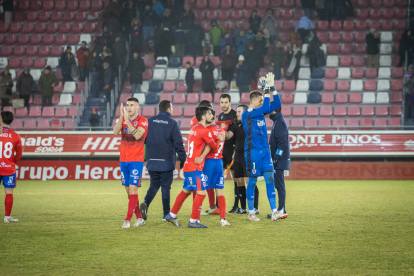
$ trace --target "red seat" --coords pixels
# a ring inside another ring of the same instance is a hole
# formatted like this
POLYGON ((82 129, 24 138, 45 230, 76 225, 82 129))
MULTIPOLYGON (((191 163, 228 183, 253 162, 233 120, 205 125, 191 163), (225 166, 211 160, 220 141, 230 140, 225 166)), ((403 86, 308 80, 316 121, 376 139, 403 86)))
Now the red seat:
MULTIPOLYGON (((381 26, 381 30, 384 31, 392 31, 394 29, 393 22, 392 20, 383 20, 381 26)), ((405 24, 404 27, 405 29, 405 24)))
POLYGON ((78 82, 76 86, 76 88, 75 92, 79 93, 83 91, 85 91, 85 82, 78 82))
POLYGON ((370 19, 372 20, 376 20, 381 19, 382 15, 381 17, 381 10, 379 9, 371 9, 369 15, 370 19))
POLYGON ((354 104, 358 104, 362 102, 362 97, 361 93, 357 92, 353 92, 355 93, 351 93, 349 99, 349 103, 354 104))
POLYGON ((269 7, 269 0, 259 0, 258 3, 258 8, 261 9, 265 9, 269 7))
POLYGON ((152 70, 150 69, 146 69, 143 74, 142 76, 143 80, 151 80, 153 76, 152 70))
POLYGON ((38 17, 37 21, 44 22, 48 22, 50 20, 50 16, 49 12, 45 11, 41 11, 38 15, 38 17))
POLYGON ((54 117, 54 107, 52 106, 47 106, 43 107, 43 108, 41 117, 44 118, 49 118, 54 117))
POLYGON ((320 109, 320 116, 323 117, 331 117, 333 113, 332 112, 332 106, 328 105, 322 105, 320 109))
POLYGON ((399 55, 393 55, 392 58, 392 66, 396 66, 395 67, 398 65, 399 61, 400 60, 399 55))
POLYGON ((282 105, 282 109, 281 110, 282 114, 286 117, 290 117, 292 115, 291 111, 291 107, 287 105, 282 105))
POLYGON ((172 102, 172 96, 173 95, 169 94, 162 93, 160 97, 160 102, 166 100, 172 102))
POLYGON ((30 44, 34 45, 38 45, 42 43, 42 36, 38 34, 32 34, 30 38, 28 34, 20 34, 17 43, 19 45, 28 45, 30 40, 30 44))
POLYGON ((281 19, 285 20, 289 20, 293 18, 293 14, 291 10, 283 10, 281 14, 281 19))
MULTIPOLYGON (((398 19, 403 19, 407 18, 407 12, 406 8, 401 8, 403 9, 397 8, 395 12, 395 18, 398 19)), ((390 19, 392 19, 391 17, 390 19)))
POLYGON ((11 56, 13 53, 13 47, 11 46, 3 46, 1 49, 0 56, 7 57, 11 56))
POLYGON ((399 8, 407 8, 408 4, 408 0, 396 0, 396 6, 399 8))
POLYGON ((366 34, 363 32, 356 32, 355 34, 354 41, 357 42, 365 42, 366 40, 366 34))
POLYGON ((398 68, 398 67, 396 68, 392 68, 391 71, 391 77, 394 78, 403 78, 404 76, 404 69, 402 68, 398 68))
POLYGON ((198 0, 196 5, 196 9, 201 9, 199 10, 207 9, 207 0, 198 0))
POLYGON ((67 10, 66 9, 66 1, 62 0, 57 0, 59 1, 55 1, 55 5, 54 10, 61 11, 67 10))
POLYGON ((305 107, 301 105, 295 105, 293 108, 293 110, 292 115, 296 117, 304 117, 305 115, 305 107))
POLYGON ((67 4, 66 10, 71 11, 77 11, 79 7, 78 2, 76 1, 68 1, 67 4))
POLYGON ((40 1, 31 1, 30 8, 30 10, 35 11, 40 11, 42 8, 42 2, 40 1))
POLYGON ((377 87, 376 82, 375 80, 366 80, 364 83, 364 91, 376 91, 377 87))
POLYGON ((366 21, 362 20, 358 20, 356 23, 355 28, 355 30, 360 31, 366 31, 368 29, 368 25, 366 21))
MULTIPOLYGON (((70 23, 65 22, 61 22, 63 23, 60 23, 59 28, 59 33, 64 34, 70 33, 71 29, 71 27, 70 23)), ((49 24, 51 24, 50 22, 49 24)))
POLYGON ((350 20, 345 20, 347 21, 344 21, 342 29, 344 31, 354 31, 355 25, 354 27, 354 22, 350 20))
POLYGON ((300 20, 301 17, 305 15, 304 10, 300 10, 296 9, 295 11, 294 9, 293 15, 293 19, 298 20, 300 20))
POLYGON ((400 92, 392 92, 390 96, 390 103, 401 103, 402 101, 402 93, 400 92))
POLYGON ((344 104, 348 103, 348 94, 345 92, 340 92, 336 94, 336 96, 335 103, 338 104, 344 104))
POLYGON ((40 94, 36 94, 33 96, 33 100, 31 104, 36 105, 42 105, 42 96, 40 94))
POLYGON ((401 126, 401 123, 400 118, 390 118, 388 121, 388 126, 390 127, 395 126, 393 127, 397 126, 401 126))
POLYGON ((174 95, 173 104, 185 104, 186 100, 185 93, 177 93, 174 95))
POLYGON ((395 7, 395 3, 394 0, 383 0, 383 7, 386 8, 393 8, 395 7))
POLYGON ((356 43, 355 46, 354 54, 365 54, 366 52, 366 44, 364 43, 356 43))
POLYGON ((234 0, 233 5, 233 9, 235 9, 240 10, 245 8, 245 5, 244 0, 234 0))
POLYGON ((217 18, 217 11, 213 11, 209 10, 211 11, 207 11, 206 16, 206 20, 218 19, 217 18))
POLYGON ((84 1, 80 1, 79 4, 79 11, 89 11, 91 7, 91 5, 90 1, 88 1, 82 0, 84 1))
POLYGON ((212 10, 216 10, 220 8, 220 1, 218 0, 210 0, 208 5, 208 9, 212 10))
POLYGON ((293 118, 291 121, 290 128, 294 130, 304 129, 303 128, 303 120, 300 118, 293 118))
POLYGON ((341 54, 352 54, 352 44, 348 44, 344 43, 341 46, 341 54))
POLYGON ((397 30, 404 30, 406 29, 406 25, 405 20, 396 20, 394 25, 394 29, 397 30))
POLYGON ((56 109, 55 116, 53 117, 60 118, 64 118, 68 116, 68 112, 66 107, 60 106, 56 107, 56 109))
POLYGON ((54 10, 51 14, 50 21, 57 22, 62 20, 62 13, 60 11, 54 10))
POLYGON ((381 8, 382 6, 382 0, 371 0, 371 7, 374 8, 381 8))
POLYGON ((361 130, 362 129, 371 129, 373 125, 372 119, 370 118, 361 118, 360 123, 361 130))
POLYGON ((359 8, 368 8, 370 5, 369 0, 359 0, 358 3, 357 2, 359 8))
MULTIPOLYGON (((20 55, 24 55, 25 54, 27 56, 33 57, 37 55, 38 55, 38 48, 36 46, 33 45, 27 46, 26 50, 21 53, 24 53, 20 55)), ((16 47, 15 48, 15 52, 18 47, 22 47, 24 51, 24 46, 18 46, 16 47)))
POLYGON ((329 118, 320 118, 318 123, 318 127, 322 130, 327 130, 327 129, 331 128, 331 122, 329 118))
POLYGON ((325 80, 323 87, 323 91, 335 91, 336 89, 336 85, 334 80, 325 80))
POLYGON ((233 10, 231 14, 231 15, 230 19, 235 21, 239 21, 240 20, 243 18, 243 14, 241 10, 233 10))
POLYGON ((275 80, 274 83, 275 87, 277 91, 282 91, 282 81, 278 80, 275 80))
POLYGON ((270 6, 273 8, 278 8, 282 7, 282 0, 271 0, 270 6))
POLYGON ((381 130, 385 130, 387 125, 387 121, 386 118, 375 118, 374 121, 374 125, 376 128, 374 129, 381 130))
MULTIPOLYGON (((76 119, 77 115, 77 111, 78 113, 77 106, 70 106, 69 108, 68 117, 75 117, 76 119)), ((119 118, 119 115, 118 116, 119 118)))
POLYGON ((346 42, 351 43, 354 41, 353 33, 351 32, 343 32, 342 35, 342 42, 346 42))
POLYGON ((74 20, 78 22, 82 22, 86 21, 87 16, 86 13, 87 12, 82 11, 78 11, 75 16, 74 20))
MULTIPOLYGON (((393 9, 384 9, 382 14, 382 18, 385 19, 394 19, 394 13, 393 9)), ((375 19, 380 19, 378 18, 377 18, 375 19)))
POLYGON ((403 84, 402 80, 392 80, 391 82, 390 89, 393 91, 402 91, 403 89, 403 84))
POLYGON ((364 78, 364 70, 361 68, 352 68, 351 73, 351 78, 354 79, 360 79, 364 78))
POLYGON ((189 56, 185 56, 184 58, 183 56, 182 67, 184 68, 186 67, 186 63, 189 62, 190 62, 191 65, 194 66, 194 58, 189 56))
POLYGON ((329 29, 329 22, 327 21, 319 21, 317 25, 317 30, 320 31, 328 31, 329 29))
MULTIPOLYGON (((43 37, 42 44, 47 45, 51 45, 53 44, 55 40, 54 35, 50 34, 45 34, 43 37)), ((31 39, 31 43, 33 43, 32 41, 31 39)), ((32 36, 33 38, 33 35, 32 36)))
POLYGON ((79 33, 83 32, 83 24, 78 22, 74 22, 72 25, 72 33, 79 33))
POLYGON ((306 117, 318 117, 319 115, 319 109, 317 105, 308 105, 306 109, 306 117))
POLYGON ((74 21, 75 16, 73 12, 69 11, 66 11, 63 15, 62 20, 67 22, 71 22, 74 21))
POLYGON ((8 45, 12 45, 16 44, 17 40, 17 36, 14 34, 7 34, 5 37, 4 44, 8 45))
POLYGON ((8 66, 7 67, 12 69, 19 68, 20 66, 20 58, 17 58, 13 57, 15 58, 10 58, 8 62, 8 66))
POLYGON ((50 126, 49 120, 47 119, 41 119, 39 120, 38 120, 37 124, 38 130, 46 131, 49 130, 50 126))
MULTIPOLYGON (((240 103, 243 104, 249 104, 250 102, 249 97, 249 93, 245 93, 247 92, 241 94, 240 103)), ((286 103, 283 100, 284 95, 288 94, 289 93, 283 93, 281 96, 281 100, 284 105, 286 103)), ((290 103, 293 103, 293 95, 292 98, 292 102, 290 103)), ((291 94, 289 92, 290 96, 291 94)))
POLYGON ((96 27, 95 23, 90 22, 86 22, 88 23, 85 23, 84 27, 83 32, 84 33, 90 34, 95 32, 96 31, 96 27))
MULTIPOLYGON (((75 94, 72 99, 72 101, 71 105, 75 105, 79 104, 79 106, 82 102, 82 98, 81 96, 83 95, 79 94, 75 94)), ((121 95, 123 95, 122 93, 121 95)))
POLYGON ((175 106, 173 109, 172 117, 182 117, 183 115, 182 106, 175 106))
MULTIPOLYGON (((332 43, 339 43, 341 39, 340 33, 338 32, 331 32, 329 35, 329 42, 332 43)), ((329 46, 328 48, 328 55, 329 53, 329 46)))
POLYGON ((50 22, 50 24, 49 22, 46 28, 46 32, 49 33, 53 33, 53 34, 58 32, 59 28, 59 25, 58 24, 54 22, 50 22))
POLYGON ((36 33, 42 33, 46 32, 46 24, 44 23, 36 23, 34 26, 33 32, 36 33))
POLYGON ((165 81, 164 84, 163 88, 163 92, 171 93, 175 91, 176 87, 175 82, 173 81, 165 81))
POLYGON ((15 117, 27 117, 28 115, 28 111, 27 107, 23 107, 25 108, 17 109, 16 109, 15 113, 15 117))
MULTIPOLYGON (((0 23, 0 33, 3 34, 8 32, 10 28, 10 25, 7 23, 0 23)), ((28 24, 30 23, 26 23, 24 24, 28 24)))
POLYGON ((388 107, 385 105, 377 105, 375 108, 375 116, 388 116, 388 107))
MULTIPOLYGON (((281 96, 281 102, 284 104, 292 104, 294 100, 293 94, 291 93, 283 93, 281 96)), ((245 97, 247 98, 247 102, 239 102, 242 103, 248 104, 250 102, 249 99, 249 93, 242 93, 244 94, 248 94, 245 97)), ((243 95, 242 96, 243 98, 243 95)))
POLYGON ((332 21, 330 25, 330 28, 328 28, 332 31, 341 31, 342 29, 342 22, 340 21, 332 21))
POLYGON ((230 18, 230 14, 228 10, 221 10, 220 12, 219 10, 218 17, 216 17, 220 20, 228 20, 230 18))
POLYGON ((150 68, 156 67, 155 66, 155 58, 152 56, 146 56, 145 55, 144 60, 145 67, 150 68))
POLYGON ((374 114, 374 107, 371 105, 363 105, 361 109, 361 116, 373 116, 374 114))
POLYGON ((188 86, 184 85, 184 81, 178 81, 177 83, 176 92, 185 92, 187 91, 187 87, 188 86))
MULTIPOLYGON (((50 51, 50 55, 53 57, 60 57, 62 53, 62 47, 60 46, 52 46, 50 51)), ((46 47, 48 46, 43 46, 46 47)), ((39 50, 40 52, 40 49, 39 50)))
POLYGON ((257 6, 257 1, 255 0, 246 0, 246 3, 245 8, 248 9, 255 9, 257 6))
POLYGON ((14 12, 13 21, 14 22, 24 22, 26 19, 26 13, 22 11, 16 11, 18 12, 14 12))
POLYGON ((345 117, 347 114, 346 106, 335 106, 334 111, 334 116, 337 117, 345 117))
POLYGON ((378 73, 376 68, 366 68, 365 73, 365 78, 377 79, 376 78, 378 77, 378 73))
POLYGON ((32 119, 28 119, 24 120, 24 128, 27 130, 34 130, 36 127, 36 120, 32 119))
POLYGON ((348 120, 347 118, 346 124, 346 128, 350 130, 351 129, 358 129, 359 123, 357 118, 349 118, 348 120))
POLYGON ((339 62, 339 66, 342 67, 350 67, 351 65, 351 60, 352 60, 351 56, 341 56, 339 62))
POLYGON ((393 105, 391 106, 390 107, 390 113, 389 111, 390 116, 401 116, 402 114, 402 110, 401 105, 393 105))
POLYGON ((39 57, 34 59, 33 68, 37 69, 41 69, 45 68, 46 64, 46 62, 45 58, 41 58, 39 57))
POLYGON ((352 105, 348 107, 348 116, 353 117, 359 117, 360 115, 360 110, 359 106, 353 105, 352 105))
POLYGON ((336 68, 326 68, 325 71, 325 79, 336 79, 337 77, 337 72, 336 68))
POLYGON ((43 1, 42 10, 45 11, 52 11, 54 8, 54 2, 52 1, 43 1))
POLYGON ((26 66, 30 67, 29 68, 33 67, 33 59, 28 57, 23 57, 25 58, 22 58, 20 66, 22 68, 26 66))
POLYGON ((369 25, 368 23, 368 27, 369 29, 373 28, 377 31, 379 31, 381 29, 381 25, 379 20, 370 20, 369 25))
POLYGON ((200 102, 206 100, 210 102, 213 102, 213 98, 211 94, 212 93, 202 93, 200 97, 200 102))
MULTIPOLYGON (((37 106, 31 106, 29 111, 28 118, 37 118, 41 116, 41 107, 37 106)), ((38 95, 37 93, 36 95, 38 95)))
POLYGON ((290 24, 290 22, 288 21, 281 21, 279 27, 280 30, 285 31, 289 31, 291 27, 290 24))
POLYGON ((184 112, 183 116, 186 117, 194 117, 195 115, 195 107, 193 106, 185 106, 184 108, 184 112))
POLYGON ((318 31, 317 36, 321 41, 323 43, 327 43, 328 41, 328 34, 325 32, 319 32, 318 31))
MULTIPOLYGON (((88 13, 87 20, 90 21, 98 21, 100 17, 99 13, 96 11, 91 11, 88 13)), ((100 22, 97 24, 101 23, 103 22, 100 22)))
POLYGON ((365 65, 365 60, 363 56, 354 56, 352 62, 353 66, 358 67, 364 67, 365 65))
POLYGON ((33 11, 29 11, 27 14, 25 21, 28 22, 36 22, 38 18, 38 13, 33 11))
POLYGON ((326 104, 332 104, 334 101, 334 94, 332 93, 324 93, 322 94, 321 103, 326 104))
POLYGON ((285 82, 284 80, 283 87, 283 91, 295 91, 296 87, 295 82, 292 80, 286 80, 285 82))
POLYGON ((75 45, 79 44, 79 35, 75 34, 69 34, 67 40, 67 44, 71 45, 75 45))
POLYGON ((190 93, 187 95, 187 99, 186 104, 198 104, 199 102, 199 95, 195 93, 190 93))
POLYGON ((9 33, 20 33, 21 31, 21 24, 16 22, 12 23, 11 23, 9 30, 9 33))
POLYGON ((55 44, 62 45, 66 44, 67 40, 67 38, 65 34, 57 34, 55 38, 55 44))
POLYGON ((102 2, 103 1, 97 0, 93 0, 91 3, 91 10, 94 11, 101 11, 103 9, 102 2))
POLYGON ((191 128, 191 119, 182 119, 180 122, 180 128, 184 129, 188 129, 191 128))
POLYGON ((230 0, 222 0, 221 3, 221 7, 220 5, 221 10, 228 10, 232 8, 232 1, 230 0))
POLYGON ((358 9, 356 13, 356 19, 363 19, 363 20, 368 18, 368 10, 366 9, 358 9))
POLYGON ((342 118, 334 118, 332 121, 332 127, 335 129, 343 129, 343 128, 345 125, 344 119, 342 118))
POLYGON ((61 119, 53 119, 55 120, 51 120, 50 125, 51 128, 63 128, 63 124, 61 119))
POLYGON ((295 3, 294 0, 283 0, 283 8, 287 9, 291 9, 295 7, 295 3))

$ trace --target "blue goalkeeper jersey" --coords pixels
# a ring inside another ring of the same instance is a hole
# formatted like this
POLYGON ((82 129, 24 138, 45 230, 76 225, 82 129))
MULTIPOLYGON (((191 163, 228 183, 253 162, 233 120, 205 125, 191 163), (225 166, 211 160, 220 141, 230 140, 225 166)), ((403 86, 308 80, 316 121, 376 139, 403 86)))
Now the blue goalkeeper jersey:
POLYGON ((274 101, 270 106, 270 97, 265 97, 262 107, 256 109, 250 108, 246 110, 242 113, 242 122, 246 137, 245 142, 245 151, 251 149, 269 149, 268 139, 267 134, 267 129, 264 114, 268 114, 272 112, 281 106, 281 101, 279 95, 274 96, 274 101))

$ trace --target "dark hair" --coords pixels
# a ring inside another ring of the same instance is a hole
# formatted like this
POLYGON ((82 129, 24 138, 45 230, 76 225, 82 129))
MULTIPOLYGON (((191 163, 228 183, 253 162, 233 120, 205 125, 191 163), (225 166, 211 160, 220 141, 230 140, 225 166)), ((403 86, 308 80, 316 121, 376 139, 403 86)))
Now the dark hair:
POLYGON ((208 107, 212 108, 213 107, 211 103, 207 100, 203 100, 199 103, 198 107, 208 107))
POLYGON ((229 101, 230 103, 231 101, 231 96, 228 94, 223 94, 218 98, 221 99, 227 98, 229 101))
POLYGON ((213 112, 212 109, 213 108, 203 106, 201 107, 197 107, 196 110, 196 117, 199 122, 202 120, 202 116, 204 116, 209 112, 207 111, 213 112))
POLYGON ((251 92, 250 91, 250 95, 249 98, 250 102, 254 99, 258 97, 262 96, 262 92, 258 91, 259 90, 255 90, 251 92))
POLYGON ((133 101, 139 104, 139 100, 138 99, 134 97, 131 97, 127 99, 127 103, 129 101, 133 101))
POLYGON ((87 44, 86 41, 83 41, 81 42, 87 44))
POLYGON ((237 108, 242 107, 244 111, 245 110, 248 109, 248 106, 244 104, 241 104, 237 106, 237 108))
POLYGON ((159 111, 166 112, 170 107, 171 109, 171 101, 165 100, 164 100, 160 102, 159 105, 159 111))
POLYGON ((191 66, 191 62, 187 61, 186 64, 190 64, 191 66))
POLYGON ((12 112, 8 111, 2 111, 1 114, 2 120, 4 124, 9 125, 13 122, 14 118, 14 114, 12 112))

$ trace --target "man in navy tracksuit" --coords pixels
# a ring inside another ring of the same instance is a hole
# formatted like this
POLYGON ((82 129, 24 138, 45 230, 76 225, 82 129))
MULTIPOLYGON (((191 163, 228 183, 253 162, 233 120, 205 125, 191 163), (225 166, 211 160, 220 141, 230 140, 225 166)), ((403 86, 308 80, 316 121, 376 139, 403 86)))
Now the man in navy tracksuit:
POLYGON ((286 193, 284 179, 284 170, 290 170, 290 154, 289 133, 287 125, 282 113, 281 112, 281 107, 278 108, 270 114, 269 113, 269 118, 273 121, 273 125, 269 141, 271 153, 274 169, 274 183, 278 194, 279 202, 278 211, 284 215, 279 219, 285 219, 288 215, 286 214, 285 203, 286 193))
POLYGON ((146 221, 148 208, 161 186, 163 209, 164 216, 170 213, 170 191, 174 173, 176 161, 176 152, 180 160, 180 168, 182 168, 186 159, 186 153, 184 147, 181 133, 177 122, 171 118, 173 107, 170 101, 164 100, 159 103, 159 114, 148 119, 148 131, 146 139, 146 166, 149 172, 150 178, 150 185, 143 203, 140 206, 142 216, 146 221))

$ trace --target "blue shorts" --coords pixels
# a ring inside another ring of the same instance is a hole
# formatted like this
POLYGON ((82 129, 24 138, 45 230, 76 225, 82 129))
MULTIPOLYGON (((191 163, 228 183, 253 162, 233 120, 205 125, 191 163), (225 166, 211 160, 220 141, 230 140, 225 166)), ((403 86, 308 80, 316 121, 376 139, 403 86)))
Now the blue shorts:
POLYGON ((125 186, 133 185, 139 187, 141 187, 141 183, 143 167, 144 163, 142 162, 120 162, 121 177, 122 185, 125 186))
POLYGON ((197 190, 206 190, 207 186, 205 179, 205 177, 202 171, 195 171, 191 172, 184 172, 184 178, 183 189, 190 190, 188 191, 197 190))
POLYGON ((15 174, 7 176, 0 176, 0 186, 2 181, 3 181, 4 188, 15 188, 16 186, 16 172, 15 174))
POLYGON ((264 172, 274 172, 274 169, 270 151, 269 149, 252 149, 245 151, 245 156, 247 176, 250 177, 255 177, 262 176, 264 172))
POLYGON ((223 189, 224 187, 223 161, 220 159, 205 159, 205 163, 203 171, 207 184, 207 189, 223 189))

